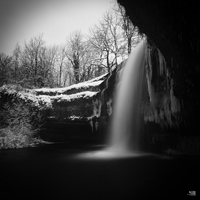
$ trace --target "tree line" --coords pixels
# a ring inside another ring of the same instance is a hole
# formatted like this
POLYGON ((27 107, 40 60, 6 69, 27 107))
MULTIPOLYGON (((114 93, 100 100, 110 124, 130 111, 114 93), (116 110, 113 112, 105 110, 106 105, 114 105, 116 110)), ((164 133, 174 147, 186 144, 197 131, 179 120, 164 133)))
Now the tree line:
POLYGON ((83 35, 80 30, 73 32, 67 40, 65 44, 59 45, 47 46, 41 34, 31 38, 29 42, 25 42, 24 45, 16 45, 11 56, 1 53, 0 54, 0 87, 4 84, 19 84, 23 87, 33 88, 48 87, 62 87, 85 81, 101 75, 110 71, 112 67, 118 64, 127 57, 133 47, 140 41, 141 37, 137 28, 133 25, 122 6, 116 4, 111 11, 106 12, 100 22, 89 29, 89 33, 87 35, 83 35))

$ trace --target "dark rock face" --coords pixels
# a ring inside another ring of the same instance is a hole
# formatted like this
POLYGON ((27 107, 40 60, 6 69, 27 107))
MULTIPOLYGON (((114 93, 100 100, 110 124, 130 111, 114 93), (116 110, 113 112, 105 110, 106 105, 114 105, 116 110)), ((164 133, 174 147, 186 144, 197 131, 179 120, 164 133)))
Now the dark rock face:
POLYGON ((183 131, 187 132, 187 134, 193 134, 199 132, 198 119, 198 114, 200 110, 200 99, 198 94, 200 81, 200 68, 199 49, 200 45, 199 30, 199 14, 197 2, 184 1, 180 0, 174 1, 170 0, 166 1, 162 0, 156 0, 152 1, 144 0, 133 0, 135 1, 118 0, 119 3, 125 7, 127 13, 134 25, 138 27, 141 33, 147 34, 149 44, 153 44, 161 51, 165 58, 169 72, 173 80, 174 90, 174 94, 181 102, 181 108, 182 124, 181 126, 183 131))
POLYGON ((146 94, 143 99, 143 105, 142 109, 144 117, 145 122, 151 121, 155 122, 159 124, 163 127, 171 127, 169 128, 179 127, 181 119, 180 114, 180 101, 174 94, 174 82, 168 69, 166 61, 163 55, 158 48, 157 49, 154 45, 148 44, 146 51, 146 85, 143 89, 148 91, 148 99, 146 94))

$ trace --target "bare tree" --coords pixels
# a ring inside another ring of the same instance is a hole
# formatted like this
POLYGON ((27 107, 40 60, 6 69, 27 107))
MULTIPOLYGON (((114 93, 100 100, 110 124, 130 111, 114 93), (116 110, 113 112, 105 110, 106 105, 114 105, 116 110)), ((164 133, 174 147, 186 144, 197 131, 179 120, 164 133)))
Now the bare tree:
POLYGON ((21 78, 21 84, 26 87, 28 86, 43 87, 53 87, 57 86, 58 80, 57 82, 56 71, 56 66, 58 58, 58 47, 54 45, 52 46, 47 46, 45 45, 45 41, 43 40, 42 35, 40 35, 33 38, 31 38, 29 42, 24 44, 24 48, 21 50, 20 57, 20 66, 19 75, 21 78))
POLYGON ((118 58, 122 56, 124 54, 124 50, 125 46, 124 46, 123 31, 122 31, 119 17, 114 13, 110 12, 106 12, 103 17, 104 24, 108 27, 108 29, 110 37, 110 52, 115 55, 114 56, 115 63, 117 66, 118 62, 118 58))
POLYGON ((41 65, 40 74, 42 76, 44 83, 45 86, 52 87, 57 86, 57 84, 55 72, 56 72, 55 68, 58 58, 58 47, 54 45, 55 46, 43 47, 40 56, 40 61, 41 65))
POLYGON ((3 53, 0 53, 0 86, 4 84, 5 83, 10 83, 10 82, 12 79, 11 72, 12 74, 12 57, 7 55, 3 53))
POLYGON ((141 37, 139 35, 138 27, 134 26, 131 21, 129 17, 129 16, 126 15, 126 11, 125 11, 124 7, 117 3, 116 3, 113 8, 114 11, 116 16, 118 16, 120 23, 120 25, 123 31, 123 36, 127 45, 127 51, 129 55, 132 49, 141 39, 141 37))
POLYGON ((40 35, 30 39, 29 44, 25 43, 25 47, 23 53, 23 58, 22 56, 24 68, 28 69, 29 70, 28 75, 27 77, 34 86, 37 86, 37 79, 40 72, 41 63, 40 62, 41 54, 43 53, 44 49, 44 43, 45 43, 43 39, 41 38, 44 36, 40 35))
POLYGON ((90 34, 89 39, 91 44, 92 44, 94 51, 98 52, 99 60, 99 64, 103 67, 107 68, 108 73, 109 72, 113 65, 117 65, 118 63, 118 58, 123 54, 124 50, 124 46, 122 34, 122 30, 120 26, 119 20, 117 16, 110 12, 106 12, 103 17, 102 21, 97 25, 94 26, 93 29, 90 29, 90 34))
POLYGON ((19 73, 20 63, 21 49, 20 45, 17 43, 13 52, 13 56, 12 54, 13 59, 14 71, 14 77, 15 83, 17 83, 19 79, 19 73))
POLYGON ((67 42, 67 50, 66 55, 70 62, 72 66, 74 73, 75 83, 78 83, 79 81, 79 73, 80 65, 79 67, 80 56, 80 52, 82 49, 83 48, 81 42, 82 44, 82 35, 81 33, 77 31, 72 34, 67 42))
POLYGON ((93 64, 92 51, 91 47, 88 42, 79 31, 77 31, 72 34, 67 43, 67 48, 66 55, 72 67, 74 76, 74 82, 76 83, 80 82, 85 81, 91 78, 90 76, 91 74, 93 64))
POLYGON ((108 36, 108 27, 107 27, 102 24, 98 25, 100 26, 94 26, 90 31, 91 36, 90 37, 90 42, 93 46, 94 51, 96 51, 98 55, 99 58, 98 59, 100 65, 108 69, 107 70, 109 73, 111 64, 110 57, 109 40, 110 40, 108 36))
MULTIPOLYGON (((70 71, 69 68, 69 62, 67 58, 67 47, 64 45, 58 47, 57 58, 56 66, 58 73, 58 86, 65 86, 67 81, 67 79, 70 73, 68 72, 70 71)), ((69 57, 70 59, 70 56, 69 57)))

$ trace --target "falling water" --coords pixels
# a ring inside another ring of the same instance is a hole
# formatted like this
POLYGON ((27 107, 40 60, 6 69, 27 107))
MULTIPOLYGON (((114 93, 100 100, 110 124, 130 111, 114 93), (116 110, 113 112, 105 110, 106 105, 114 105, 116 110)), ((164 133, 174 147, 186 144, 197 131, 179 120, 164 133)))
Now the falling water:
POLYGON ((119 82, 119 85, 116 90, 116 95, 114 98, 115 102, 114 103, 113 117, 111 123, 111 127, 110 136, 108 140, 108 147, 100 151, 93 153, 87 153, 82 157, 93 158, 117 158, 131 156, 137 156, 139 155, 138 151, 140 151, 140 110, 142 91, 142 85, 144 78, 145 53, 146 45, 146 41, 142 40, 132 52, 129 57, 123 70, 123 72, 119 82))
POLYGON ((128 59, 128 60, 124 68, 119 87, 117 90, 115 98, 115 103, 113 113, 113 117, 111 126, 111 130, 110 137, 108 142, 110 147, 113 151, 117 151, 117 153, 129 153, 130 149, 136 151, 140 150, 140 110, 142 90, 143 81, 144 73, 145 55, 145 51, 146 41, 142 40, 132 52, 128 59))

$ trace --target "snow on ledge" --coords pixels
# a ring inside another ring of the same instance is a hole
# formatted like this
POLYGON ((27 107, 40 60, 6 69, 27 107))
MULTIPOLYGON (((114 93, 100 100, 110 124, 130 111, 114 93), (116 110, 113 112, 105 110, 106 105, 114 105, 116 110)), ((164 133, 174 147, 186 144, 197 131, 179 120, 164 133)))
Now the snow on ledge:
POLYGON ((97 94, 97 92, 91 91, 85 91, 69 95, 60 94, 58 95, 53 96, 47 95, 36 95, 34 91, 32 92, 31 90, 27 92, 28 91, 19 91, 17 92, 16 90, 7 88, 8 87, 4 86, 0 88, 0 91, 5 91, 5 93, 12 95, 16 95, 19 99, 23 99, 25 102, 29 102, 38 107, 41 107, 52 108, 52 103, 53 101, 62 102, 72 102, 77 99, 88 99, 92 97, 97 94))
MULTIPOLYGON (((75 100, 76 99, 84 98, 86 99, 90 98, 96 94, 98 92, 87 91, 83 91, 85 92, 81 92, 69 95, 62 95, 50 96, 44 95, 50 98, 52 100, 57 100, 57 102, 66 101, 70 102, 75 100)), ((41 96, 45 96, 43 95, 38 95, 41 96)))
POLYGON ((60 88, 47 88, 33 89, 33 91, 38 92, 43 92, 45 96, 45 93, 50 93, 61 94, 67 91, 69 91, 73 89, 84 89, 82 88, 86 89, 90 87, 95 87, 100 85, 104 80, 104 77, 108 74, 103 74, 105 75, 102 75, 93 79, 83 82, 76 84, 71 85, 71 86, 60 88))

